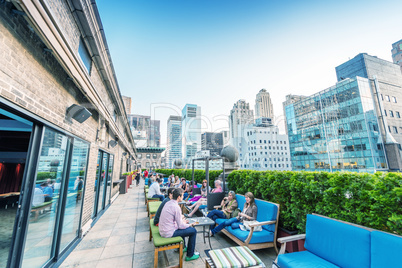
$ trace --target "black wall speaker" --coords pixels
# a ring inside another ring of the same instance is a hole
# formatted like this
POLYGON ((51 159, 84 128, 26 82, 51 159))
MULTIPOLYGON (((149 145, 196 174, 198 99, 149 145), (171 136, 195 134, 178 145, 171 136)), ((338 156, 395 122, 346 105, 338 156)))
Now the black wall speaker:
POLYGON ((114 148, 118 143, 116 140, 110 140, 108 144, 109 144, 110 147, 114 148))
POLYGON ((67 108, 67 110, 66 115, 68 119, 74 119, 80 123, 82 123, 89 118, 92 114, 84 107, 79 105, 74 104, 67 108))

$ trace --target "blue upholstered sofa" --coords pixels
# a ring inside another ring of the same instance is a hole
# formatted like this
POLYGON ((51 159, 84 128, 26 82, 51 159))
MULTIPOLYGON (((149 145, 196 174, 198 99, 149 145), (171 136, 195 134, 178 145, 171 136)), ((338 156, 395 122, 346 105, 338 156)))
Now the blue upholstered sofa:
POLYGON ((281 238, 277 240, 282 243, 280 252, 276 261, 280 268, 288 268, 295 267, 299 268, 310 267, 357 267, 361 268, 398 267, 402 267, 402 237, 337 220, 318 215, 307 215, 306 234, 281 238), (306 251, 283 254, 285 250, 286 242, 294 241, 305 237, 305 245, 306 251))
MULTIPOLYGON (((253 225, 250 231, 243 231, 239 228, 233 229, 230 225, 221 231, 224 233, 235 242, 239 245, 246 246, 252 250, 257 249, 273 247, 275 248, 276 252, 278 252, 277 247, 275 242, 277 237, 277 221, 279 217, 279 204, 272 203, 264 200, 255 199, 256 204, 258 209, 257 218, 258 224, 253 225), (260 224, 262 227, 262 231, 254 232, 254 227, 259 226, 260 224)), ((236 197, 238 204, 238 208, 242 211, 245 203, 245 196, 237 194, 236 197)), ((225 220, 223 219, 217 219, 216 223, 219 224, 225 220)))

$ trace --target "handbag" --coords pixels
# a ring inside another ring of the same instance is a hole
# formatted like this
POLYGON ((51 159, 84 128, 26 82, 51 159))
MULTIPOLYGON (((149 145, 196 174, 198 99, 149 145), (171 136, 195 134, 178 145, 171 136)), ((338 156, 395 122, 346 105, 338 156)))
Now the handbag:
MULTIPOLYGON (((255 220, 253 221, 243 221, 243 223, 244 224, 240 225, 240 229, 243 231, 250 231, 251 229, 252 228, 248 225, 252 225, 260 222, 257 221, 255 220)), ((255 227, 254 228, 254 232, 262 231, 262 226, 257 226, 255 227)))

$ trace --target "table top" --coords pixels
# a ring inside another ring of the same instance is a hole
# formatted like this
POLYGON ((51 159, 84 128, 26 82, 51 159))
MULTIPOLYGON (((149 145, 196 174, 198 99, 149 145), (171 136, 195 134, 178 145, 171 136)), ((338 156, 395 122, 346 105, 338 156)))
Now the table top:
POLYGON ((19 197, 20 193, 21 192, 10 192, 8 193, 0 194, 0 197, 2 198, 11 197, 9 196, 14 196, 18 195, 19 197))
POLYGON ((189 224, 190 224, 194 222, 198 222, 199 223, 195 226, 202 226, 215 224, 215 222, 211 219, 207 217, 191 217, 193 218, 188 218, 189 222, 189 224))

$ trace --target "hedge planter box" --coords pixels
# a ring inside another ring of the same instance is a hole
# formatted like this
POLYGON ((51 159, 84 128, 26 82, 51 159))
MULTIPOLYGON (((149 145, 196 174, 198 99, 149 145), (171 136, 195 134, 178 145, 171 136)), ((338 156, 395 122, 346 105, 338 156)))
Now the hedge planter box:
MULTIPOLYGON (((284 228, 280 227, 278 229, 278 238, 290 236, 295 235, 298 233, 296 229, 296 231, 290 231, 284 228)), ((299 251, 298 241, 294 241, 286 243, 286 251, 289 253, 295 252, 299 251)), ((280 245, 277 241, 277 246, 280 247, 280 245)), ((303 239, 303 244, 304 244, 304 240, 303 239)), ((304 248, 304 246, 303 245, 303 250, 304 248)))

